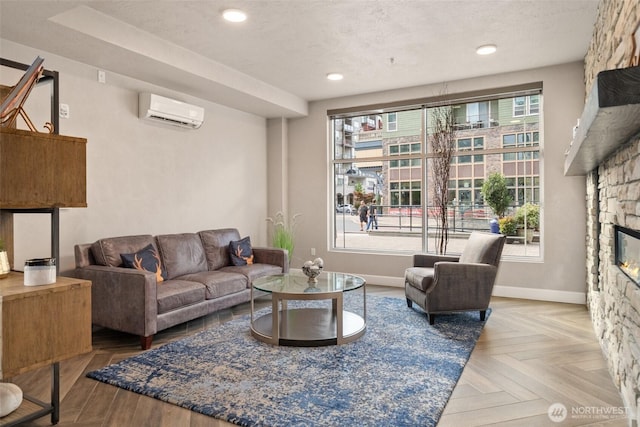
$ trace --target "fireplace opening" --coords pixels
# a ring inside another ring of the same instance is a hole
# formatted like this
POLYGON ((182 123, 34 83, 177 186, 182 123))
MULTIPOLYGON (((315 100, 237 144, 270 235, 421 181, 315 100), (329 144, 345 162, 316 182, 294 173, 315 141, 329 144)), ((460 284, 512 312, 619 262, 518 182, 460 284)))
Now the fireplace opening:
POLYGON ((640 286, 640 232, 615 225, 615 258, 616 264, 636 285, 640 286))

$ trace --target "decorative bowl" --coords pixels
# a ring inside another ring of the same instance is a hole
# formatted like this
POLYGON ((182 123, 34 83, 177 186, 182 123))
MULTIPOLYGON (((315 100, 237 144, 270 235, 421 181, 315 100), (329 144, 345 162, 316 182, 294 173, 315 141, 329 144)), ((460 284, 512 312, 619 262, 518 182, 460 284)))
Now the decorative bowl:
POLYGON ((309 279, 308 281, 312 283, 317 283, 317 276, 319 276, 322 271, 323 267, 323 261, 321 258, 317 258, 313 261, 306 261, 302 267, 303 272, 309 279))

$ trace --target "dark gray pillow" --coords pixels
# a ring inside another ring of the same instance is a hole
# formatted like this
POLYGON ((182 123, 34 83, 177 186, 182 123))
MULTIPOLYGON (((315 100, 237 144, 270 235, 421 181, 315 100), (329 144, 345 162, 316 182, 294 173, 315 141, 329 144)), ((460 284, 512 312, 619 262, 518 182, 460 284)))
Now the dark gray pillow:
POLYGON ((155 273, 156 275, 157 282, 161 282, 167 279, 167 273, 162 264, 160 256, 157 250, 150 244, 136 253, 124 254, 120 255, 123 263, 123 267, 129 268, 133 268, 150 272, 155 273))
POLYGON ((251 243, 249 235, 244 238, 237 241, 231 241, 229 245, 229 249, 231 258, 233 265, 238 266, 249 265, 253 264, 253 256, 251 243))

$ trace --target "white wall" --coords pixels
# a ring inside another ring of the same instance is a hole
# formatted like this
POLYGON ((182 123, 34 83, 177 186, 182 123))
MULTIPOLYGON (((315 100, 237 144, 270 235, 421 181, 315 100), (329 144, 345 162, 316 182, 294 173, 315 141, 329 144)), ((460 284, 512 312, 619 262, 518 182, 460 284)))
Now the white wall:
MULTIPOLYGON (((543 262, 503 261, 494 294, 581 303, 585 301, 585 185, 583 177, 564 177, 564 153, 571 139, 572 128, 582 111, 584 90, 583 81, 583 64, 579 62, 565 65, 447 83, 448 94, 542 81, 544 104, 544 139, 541 150, 545 165, 541 173, 544 186, 542 197, 544 239, 543 246, 543 262)), ((372 283, 403 286, 403 272, 411 263, 411 256, 329 251, 329 232, 330 204, 328 186, 330 181, 327 110, 435 96, 442 92, 442 85, 432 85, 335 99, 311 103, 309 117, 289 120, 289 213, 303 213, 297 234, 296 247, 292 267, 311 257, 310 248, 316 248, 317 255, 324 258, 326 268, 333 271, 347 271, 368 277, 372 283)))
MULTIPOLYGON (((70 105, 70 119, 60 119, 60 134, 87 138, 87 208, 60 209, 60 265, 62 274, 74 267, 73 246, 77 243, 92 242, 103 237, 137 234, 158 234, 188 232, 225 227, 237 227, 242 235, 250 235, 255 246, 266 244, 267 188, 266 119, 259 117, 107 72, 107 84, 97 83, 97 69, 88 66, 0 39, 0 51, 3 58, 30 64, 38 54, 45 59, 45 68, 60 71, 60 102, 70 105), (199 130, 188 130, 150 124, 137 118, 137 97, 139 91, 150 91, 205 107, 205 122, 199 130)), ((18 268, 24 264, 24 259, 50 256, 48 216, 20 214, 15 216, 15 264, 18 268)), ((4 81, 8 76, 0 73, 0 83, 13 86, 17 81, 4 81)))
MULTIPOLYGON (((193 231, 230 226, 239 228, 242 235, 251 235, 254 244, 266 244, 266 217, 274 213, 267 211, 267 192, 289 191, 286 197, 271 198, 289 201, 288 214, 301 213, 292 268, 296 268, 309 258, 312 246, 324 259, 328 269, 363 274, 372 283, 402 285, 403 270, 412 263, 410 255, 329 252, 329 159, 327 110, 331 109, 432 96, 441 93, 441 84, 322 101, 311 103, 308 117, 288 121, 288 135, 280 135, 276 149, 286 142, 287 150, 277 149, 287 167, 287 185, 276 183, 277 188, 267 187, 267 125, 265 119, 163 89, 107 72, 107 84, 97 83, 97 69, 0 39, 1 57, 30 64, 37 55, 44 56, 46 68, 60 71, 60 102, 70 105, 71 119, 61 119, 61 134, 87 138, 87 180, 88 208, 61 210, 61 272, 73 268, 73 245, 80 242, 92 242, 101 237, 145 233, 155 234, 193 231), (137 95, 138 91, 151 91, 203 106, 206 111, 205 124, 196 132, 153 126, 137 119, 137 95)), ((585 300, 585 185, 583 177, 563 177, 564 154, 571 137, 571 130, 583 108, 583 63, 575 63, 553 67, 447 83, 448 94, 539 81, 543 81, 544 113, 543 225, 544 229, 543 262, 504 261, 502 265, 495 294, 574 302, 585 300)), ((45 256, 49 253, 49 226, 46 218, 21 215, 15 221, 16 265, 22 265, 24 259, 45 256)))

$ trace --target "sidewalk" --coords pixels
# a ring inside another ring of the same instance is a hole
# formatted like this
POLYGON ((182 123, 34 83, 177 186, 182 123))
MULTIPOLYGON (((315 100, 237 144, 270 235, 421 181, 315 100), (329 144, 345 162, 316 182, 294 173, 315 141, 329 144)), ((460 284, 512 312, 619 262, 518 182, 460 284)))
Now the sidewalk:
MULTIPOLYGON (((402 228, 398 226, 399 217, 381 217, 378 221, 379 228, 368 231, 359 231, 360 224, 358 217, 350 217, 351 222, 357 226, 356 231, 337 232, 336 239, 336 246, 340 248, 380 251, 405 251, 413 253, 422 252, 422 224, 410 226, 407 218, 402 228)), ((505 245, 502 255, 518 257, 540 257, 540 242, 531 243, 510 243, 505 245)), ((462 252, 471 229, 450 231, 447 247, 447 254, 458 254, 462 252)), ((435 238, 435 222, 433 232, 429 232, 429 237, 427 241, 427 252, 434 252, 437 244, 435 238)), ((478 231, 490 232, 488 223, 486 228, 478 231)))

